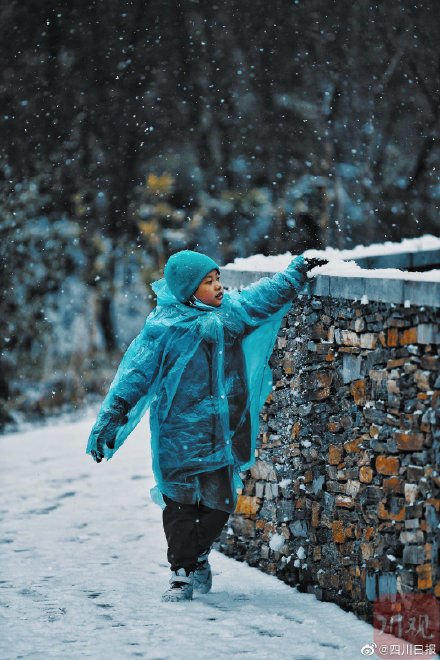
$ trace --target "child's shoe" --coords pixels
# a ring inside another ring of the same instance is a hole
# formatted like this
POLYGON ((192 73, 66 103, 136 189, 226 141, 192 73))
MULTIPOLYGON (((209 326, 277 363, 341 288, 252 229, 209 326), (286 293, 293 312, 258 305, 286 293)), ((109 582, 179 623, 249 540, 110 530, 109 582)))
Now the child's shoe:
POLYGON ((193 596, 193 584, 194 572, 187 572, 185 568, 180 568, 175 571, 173 571, 170 580, 170 587, 166 590, 162 596, 162 601, 169 602, 173 602, 187 600, 191 600, 193 596))
POLYGON ((208 593, 212 586, 212 574, 211 567, 208 560, 208 556, 210 551, 210 548, 198 557, 198 562, 194 574, 193 585, 195 590, 200 593, 208 593))

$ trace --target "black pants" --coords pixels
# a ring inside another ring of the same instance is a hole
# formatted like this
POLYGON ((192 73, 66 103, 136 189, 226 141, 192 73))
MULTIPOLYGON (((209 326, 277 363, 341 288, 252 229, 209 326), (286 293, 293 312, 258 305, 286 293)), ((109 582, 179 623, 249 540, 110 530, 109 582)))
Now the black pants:
POLYGON ((209 548, 219 535, 229 517, 229 513, 224 511, 210 508, 202 504, 182 504, 174 501, 165 495, 163 495, 166 506, 163 512, 163 526, 168 545, 167 557, 173 572, 179 568, 184 568, 191 571, 195 569, 198 557, 209 548))

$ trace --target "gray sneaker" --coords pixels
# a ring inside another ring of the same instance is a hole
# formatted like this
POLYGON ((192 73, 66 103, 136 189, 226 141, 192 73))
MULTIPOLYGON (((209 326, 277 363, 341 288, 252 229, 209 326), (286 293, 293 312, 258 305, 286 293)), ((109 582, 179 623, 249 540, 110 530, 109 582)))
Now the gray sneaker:
POLYGON ((187 572, 184 568, 180 568, 175 571, 173 571, 170 580, 170 587, 166 590, 162 596, 162 601, 167 602, 173 602, 187 600, 191 600, 193 596, 193 584, 194 572, 187 572))
POLYGON ((210 549, 207 549, 203 554, 198 557, 198 562, 194 574, 193 584, 194 590, 200 593, 207 593, 211 590, 212 584, 212 572, 211 567, 208 560, 210 549))

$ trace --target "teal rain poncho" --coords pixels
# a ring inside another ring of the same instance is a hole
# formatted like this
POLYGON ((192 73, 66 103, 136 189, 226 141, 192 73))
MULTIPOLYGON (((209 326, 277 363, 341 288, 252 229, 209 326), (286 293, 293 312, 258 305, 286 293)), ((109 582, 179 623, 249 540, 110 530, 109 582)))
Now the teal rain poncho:
POLYGON ((153 471, 157 485, 151 492, 153 500, 164 507, 163 494, 180 502, 202 501, 209 507, 233 511, 236 503, 236 486, 242 485, 238 473, 250 467, 255 459, 255 445, 259 430, 259 411, 272 389, 272 375, 268 363, 281 322, 298 290, 306 280, 300 257, 293 261, 285 272, 261 279, 242 291, 225 292, 221 307, 212 307, 197 301, 196 308, 179 302, 170 291, 164 278, 151 285, 157 296, 157 306, 149 315, 142 330, 127 349, 100 409, 87 446, 87 454, 97 450, 107 459, 111 458, 149 408, 153 471), (231 481, 232 499, 226 497, 216 478, 221 474, 225 469, 231 481))

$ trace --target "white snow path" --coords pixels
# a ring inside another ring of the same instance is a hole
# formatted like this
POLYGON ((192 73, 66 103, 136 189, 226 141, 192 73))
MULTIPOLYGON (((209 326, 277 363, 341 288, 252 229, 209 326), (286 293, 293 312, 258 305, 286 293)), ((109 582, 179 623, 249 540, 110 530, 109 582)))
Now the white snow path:
POLYGON ((162 603, 160 598, 169 578, 165 540, 161 523, 161 510, 149 500, 148 490, 153 482, 147 446, 148 425, 145 418, 111 461, 96 464, 84 453, 87 438, 94 420, 87 418, 74 423, 59 422, 32 430, 0 436, 2 494, 0 504, 2 523, 0 602, 2 613, 0 636, 0 658, 103 658, 195 659, 245 657, 308 660, 361 658, 360 647, 373 641, 373 627, 333 604, 319 602, 313 595, 300 593, 275 578, 217 553, 213 553, 214 584, 212 592, 184 604, 162 603))

